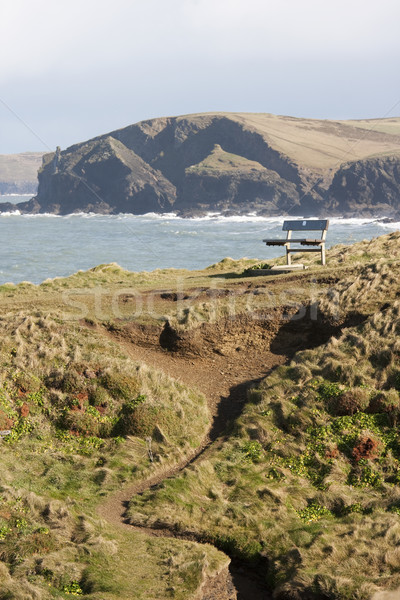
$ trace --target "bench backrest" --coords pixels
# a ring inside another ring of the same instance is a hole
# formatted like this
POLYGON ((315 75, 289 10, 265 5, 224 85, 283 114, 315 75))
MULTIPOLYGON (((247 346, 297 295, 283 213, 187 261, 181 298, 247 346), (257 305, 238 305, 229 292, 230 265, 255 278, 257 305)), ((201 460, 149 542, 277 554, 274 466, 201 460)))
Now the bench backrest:
POLYGON ((310 220, 305 219, 305 220, 284 221, 282 229, 284 231, 316 231, 314 230, 327 231, 329 224, 329 220, 318 220, 314 219, 310 220))

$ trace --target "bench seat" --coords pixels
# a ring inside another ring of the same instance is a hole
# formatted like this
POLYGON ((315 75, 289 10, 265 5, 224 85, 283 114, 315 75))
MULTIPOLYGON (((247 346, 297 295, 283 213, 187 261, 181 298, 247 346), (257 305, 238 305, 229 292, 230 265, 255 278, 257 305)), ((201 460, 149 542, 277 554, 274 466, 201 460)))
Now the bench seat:
POLYGON ((276 246, 284 245, 289 242, 288 241, 288 240, 267 239, 263 239, 263 243, 264 241, 267 245, 276 246))
POLYGON ((325 240, 319 239, 306 239, 298 240, 294 239, 291 241, 300 243, 303 245, 320 245, 325 243, 325 240))
POLYGON ((275 245, 279 246, 292 243, 299 243, 305 245, 319 245, 324 242, 324 240, 318 239, 300 239, 292 238, 290 239, 284 239, 280 240, 274 239, 263 239, 263 243, 264 242, 268 245, 274 246, 275 245))

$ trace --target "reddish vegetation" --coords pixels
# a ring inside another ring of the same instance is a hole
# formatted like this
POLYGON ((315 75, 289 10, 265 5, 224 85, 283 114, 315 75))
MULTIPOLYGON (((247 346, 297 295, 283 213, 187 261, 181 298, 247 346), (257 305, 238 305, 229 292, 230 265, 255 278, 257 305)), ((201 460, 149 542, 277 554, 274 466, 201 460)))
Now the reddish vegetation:
POLYGON ((70 410, 76 412, 80 412, 84 411, 84 407, 88 400, 88 393, 86 392, 80 392, 82 393, 77 393, 70 402, 70 410))
POLYGON ((366 435, 361 437, 357 444, 353 449, 352 454, 355 461, 357 462, 362 459, 372 459, 376 458, 379 454, 379 445, 378 441, 366 435))
POLYGON ((76 397, 80 402, 82 404, 88 400, 88 393, 86 392, 76 393, 76 397))
POLYGON ((21 417, 26 418, 29 414, 30 410, 28 405, 25 401, 21 406, 19 410, 20 414, 21 417))
POLYGON ((334 399, 333 407, 335 414, 340 416, 347 415, 352 415, 361 410, 361 411, 366 409, 369 403, 369 395, 367 391, 363 389, 358 389, 356 388, 343 393, 338 397, 334 399))
POLYGON ((0 409, 0 430, 8 430, 12 428, 13 424, 13 420, 8 417, 4 411, 0 409))
POLYGON ((330 449, 325 452, 325 457, 328 459, 334 459, 338 457, 339 453, 337 447, 333 447, 335 448, 330 449))

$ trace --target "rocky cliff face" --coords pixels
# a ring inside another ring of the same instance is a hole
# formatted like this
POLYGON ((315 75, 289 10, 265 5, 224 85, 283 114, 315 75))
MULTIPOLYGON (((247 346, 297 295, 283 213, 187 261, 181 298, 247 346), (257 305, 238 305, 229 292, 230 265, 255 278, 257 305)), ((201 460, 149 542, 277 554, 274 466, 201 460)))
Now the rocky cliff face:
POLYGON ((299 205, 299 193, 296 184, 280 176, 278 172, 267 168, 259 162, 247 159, 242 156, 225 152, 218 143, 207 158, 196 165, 191 166, 185 169, 185 175, 180 188, 181 193, 175 207, 183 211, 189 211, 194 207, 205 210, 222 211, 234 210, 244 212, 255 211, 261 214, 273 215, 288 211, 299 205))
POLYGON ((383 215, 395 217, 400 211, 400 156, 394 156, 368 159, 345 164, 336 172, 329 190, 327 202, 334 212, 357 216, 373 214, 379 216, 383 215))
POLYGON ((39 187, 35 202, 19 209, 63 214, 81 211, 105 213, 127 212, 137 214, 174 211, 189 215, 211 210, 241 212, 255 211, 265 215, 287 214, 298 215, 357 214, 361 211, 372 213, 378 205, 390 215, 396 212, 400 197, 399 157, 396 153, 400 147, 400 120, 392 120, 379 131, 365 129, 365 121, 360 126, 339 122, 316 121, 269 115, 235 114, 204 114, 173 118, 163 118, 142 122, 46 156, 39 174, 39 187), (340 165, 351 156, 355 160, 340 165))
POLYGON ((175 186, 165 178, 162 173, 154 169, 131 150, 110 135, 72 148, 66 151, 45 155, 39 175, 39 192, 37 197, 41 212, 50 212, 58 214, 66 214, 76 212, 94 212, 106 214, 122 212, 139 214, 151 211, 162 212, 169 210, 174 201, 176 194, 175 186))

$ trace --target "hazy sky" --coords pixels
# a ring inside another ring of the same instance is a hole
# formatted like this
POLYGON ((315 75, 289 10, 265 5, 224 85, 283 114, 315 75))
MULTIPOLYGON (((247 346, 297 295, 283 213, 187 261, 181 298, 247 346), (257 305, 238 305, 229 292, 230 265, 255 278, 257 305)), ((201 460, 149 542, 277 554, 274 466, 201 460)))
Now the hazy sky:
POLYGON ((147 118, 210 111, 266 112, 320 118, 368 118, 400 115, 400 2, 394 0, 211 0, 0 0, 0 153, 55 149, 56 144, 63 147, 147 118))

